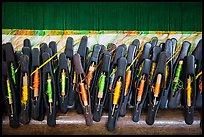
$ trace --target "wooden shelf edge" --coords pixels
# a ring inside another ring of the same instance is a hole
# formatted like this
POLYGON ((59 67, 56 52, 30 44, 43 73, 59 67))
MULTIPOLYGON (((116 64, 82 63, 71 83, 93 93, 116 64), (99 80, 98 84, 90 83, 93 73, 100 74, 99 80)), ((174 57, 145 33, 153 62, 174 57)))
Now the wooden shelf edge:
POLYGON ((200 125, 201 123, 201 112, 196 111, 194 117, 194 121, 192 125, 188 125, 185 123, 182 110, 159 110, 157 116, 153 125, 147 125, 145 119, 148 113, 142 111, 141 117, 139 122, 132 122, 132 112, 128 110, 125 117, 119 117, 117 124, 117 129, 114 131, 107 131, 106 125, 108 118, 108 114, 104 113, 100 122, 96 122, 94 121, 92 126, 85 126, 85 120, 83 114, 77 114, 74 109, 65 114, 57 113, 56 122, 56 127, 51 127, 47 126, 47 118, 46 115, 43 121, 38 121, 31 119, 30 123, 26 125, 20 124, 20 127, 16 129, 11 128, 9 125, 9 120, 8 116, 2 116, 2 135, 15 135, 13 134, 21 135, 29 135, 33 134, 40 135, 54 135, 58 134, 63 135, 69 134, 76 135, 97 135, 95 134, 102 135, 125 135, 123 134, 136 135, 202 135, 202 129, 200 125))

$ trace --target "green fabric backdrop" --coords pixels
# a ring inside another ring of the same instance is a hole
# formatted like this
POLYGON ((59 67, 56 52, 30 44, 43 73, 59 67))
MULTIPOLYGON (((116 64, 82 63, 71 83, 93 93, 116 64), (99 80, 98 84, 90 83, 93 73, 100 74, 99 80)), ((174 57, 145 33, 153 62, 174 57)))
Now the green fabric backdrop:
POLYGON ((202 31, 202 3, 196 2, 152 2, 66 2, 68 3, 62 2, 3 2, 2 5, 2 29, 23 29, 46 30, 126 30, 149 31, 193 31, 202 31))

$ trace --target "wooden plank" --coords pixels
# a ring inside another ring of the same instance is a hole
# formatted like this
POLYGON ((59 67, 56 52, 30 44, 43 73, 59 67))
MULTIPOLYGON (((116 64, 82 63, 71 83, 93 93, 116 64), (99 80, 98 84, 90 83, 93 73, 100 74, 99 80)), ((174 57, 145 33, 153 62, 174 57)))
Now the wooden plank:
POLYGON ((9 127, 9 123, 7 115, 2 117, 2 135, 15 135, 13 134, 21 135, 29 135, 33 134, 38 135, 54 135, 58 134, 63 135, 69 134, 76 135, 91 135, 95 134, 102 135, 122 135, 126 134, 133 135, 139 135, 137 134, 144 135, 185 135, 202 135, 202 129, 200 126, 201 112, 197 111, 195 112, 194 121, 192 125, 187 125, 184 120, 183 111, 179 109, 180 110, 159 110, 156 119, 155 123, 151 126, 146 124, 145 120, 147 113, 143 111, 139 122, 136 123, 132 121, 132 113, 129 109, 125 117, 119 117, 118 122, 118 126, 116 130, 111 132, 107 130, 106 125, 108 117, 108 113, 104 113, 100 122, 94 122, 92 126, 86 126, 85 123, 84 117, 82 114, 78 114, 73 110, 64 114, 58 113, 56 120, 57 125, 55 127, 51 127, 47 126, 46 118, 42 121, 31 120, 29 124, 25 125, 20 124, 20 127, 16 129, 9 127))

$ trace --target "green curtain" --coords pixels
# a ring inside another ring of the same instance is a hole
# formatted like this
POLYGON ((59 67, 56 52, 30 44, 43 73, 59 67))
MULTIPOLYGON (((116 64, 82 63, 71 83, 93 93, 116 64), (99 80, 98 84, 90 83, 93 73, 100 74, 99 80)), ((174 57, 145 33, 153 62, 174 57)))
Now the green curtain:
POLYGON ((202 31, 202 2, 2 2, 2 29, 23 29, 46 30, 126 30, 149 31, 202 31))

